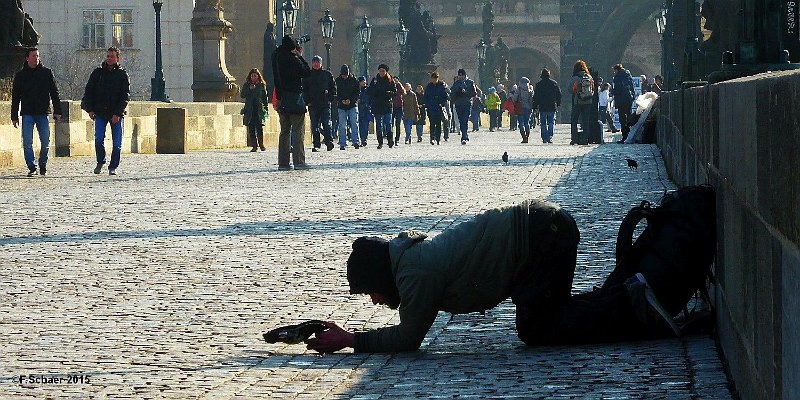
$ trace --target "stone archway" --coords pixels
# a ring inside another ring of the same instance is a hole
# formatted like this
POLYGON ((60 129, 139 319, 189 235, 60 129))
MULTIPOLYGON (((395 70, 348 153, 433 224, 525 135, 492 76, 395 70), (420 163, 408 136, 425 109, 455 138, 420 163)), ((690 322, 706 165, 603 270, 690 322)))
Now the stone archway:
POLYGON ((557 82, 560 78, 560 72, 559 63, 544 53, 535 49, 525 48, 514 48, 510 50, 511 58, 509 61, 509 86, 518 82, 520 78, 524 76, 530 78, 532 85, 539 80, 540 72, 543 67, 550 69, 552 76, 557 82))
POLYGON ((594 43, 596 58, 595 65, 600 67, 602 71, 608 70, 612 65, 621 61, 632 38, 644 23, 652 24, 655 31, 655 25, 648 17, 661 8, 662 0, 622 0, 617 3, 615 8, 610 12, 596 33, 594 43))

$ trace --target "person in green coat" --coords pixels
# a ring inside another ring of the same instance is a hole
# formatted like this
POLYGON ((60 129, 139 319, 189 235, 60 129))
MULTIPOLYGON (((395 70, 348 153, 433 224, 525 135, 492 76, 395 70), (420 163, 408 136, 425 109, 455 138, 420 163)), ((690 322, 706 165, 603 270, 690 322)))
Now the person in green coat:
POLYGON ((243 118, 243 124, 248 128, 248 145, 252 146, 251 152, 255 152, 260 148, 261 151, 265 151, 263 136, 263 129, 264 123, 268 115, 268 110, 269 98, 266 91, 266 85, 261 72, 256 68, 252 68, 249 73, 246 84, 242 87, 240 96, 244 99, 245 104, 242 110, 243 118))
POLYGON ((540 200, 532 200, 516 205, 489 210, 428 240, 426 234, 415 231, 406 231, 390 241, 375 237, 362 237, 355 240, 347 264, 347 276, 351 294, 368 294, 374 304, 383 304, 399 311, 400 321, 399 325, 351 334, 330 321, 327 329, 306 342, 309 349, 326 353, 352 346, 356 352, 396 352, 417 350, 440 310, 457 314, 486 311, 511 298, 517 306, 517 332, 524 341, 534 327, 520 324, 520 311, 554 307, 569 301, 580 235, 574 219, 557 205, 540 200))

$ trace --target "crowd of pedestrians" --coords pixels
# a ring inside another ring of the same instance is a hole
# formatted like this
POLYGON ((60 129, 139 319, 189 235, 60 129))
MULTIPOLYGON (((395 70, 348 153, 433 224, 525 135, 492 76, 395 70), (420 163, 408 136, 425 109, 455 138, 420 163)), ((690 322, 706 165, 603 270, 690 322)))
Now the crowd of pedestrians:
MULTIPOLYGON (((287 34, 272 56, 273 93, 269 93, 262 73, 256 68, 251 69, 241 89, 243 123, 247 128, 247 142, 252 152, 266 151, 263 128, 270 113, 270 101, 279 118, 278 169, 283 170, 309 168, 305 161, 304 144, 305 113, 309 114, 313 152, 335 149, 336 138, 340 150, 357 149, 367 146, 372 122, 378 149, 398 147, 402 135, 406 145, 424 140, 426 125, 430 145, 437 145, 449 140, 449 133, 458 133, 461 145, 469 144, 470 121, 473 133, 480 128, 481 113, 489 113, 489 132, 502 129, 503 113, 509 113, 509 131, 519 131, 523 143, 528 143, 532 129, 540 125, 542 143, 552 143, 555 121, 562 102, 562 90, 547 68, 541 69, 539 79, 534 85, 528 77, 522 77, 508 89, 502 83, 482 90, 461 67, 449 87, 435 71, 425 86, 402 82, 390 73, 388 65, 380 63, 374 76, 355 78, 348 65, 342 65, 336 78, 322 66, 322 57, 314 56, 310 65, 305 61, 301 44, 287 34)), ((588 131, 602 131, 605 124, 612 133, 618 132, 611 111, 616 109, 624 141, 630 133, 629 120, 635 96, 632 74, 620 64, 614 64, 612 84, 604 83, 582 59, 574 64, 569 86, 571 106, 571 144, 585 144, 588 131)), ((49 143, 49 105, 52 100, 54 118, 58 121, 61 116, 60 101, 52 71, 41 64, 38 49, 30 49, 26 56, 26 63, 14 78, 12 93, 12 121, 16 128, 22 115, 23 152, 30 176, 46 173, 49 143), (41 146, 37 165, 32 146, 34 126, 38 129, 41 146)), ((104 143, 107 125, 111 127, 112 147, 108 173, 114 176, 120 163, 124 118, 130 92, 128 75, 122 67, 120 50, 113 46, 107 50, 106 59, 89 77, 81 105, 95 123, 96 174, 100 173, 107 160, 104 143)), ((642 91, 662 92, 663 79, 657 75, 649 80, 641 75, 642 91)), ((588 139, 588 143, 602 143, 602 133, 588 139)))

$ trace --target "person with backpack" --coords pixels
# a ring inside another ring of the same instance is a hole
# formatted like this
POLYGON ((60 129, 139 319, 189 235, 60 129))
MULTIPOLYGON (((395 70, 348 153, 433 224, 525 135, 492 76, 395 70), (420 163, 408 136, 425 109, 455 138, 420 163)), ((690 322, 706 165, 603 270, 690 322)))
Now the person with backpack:
POLYGON ((630 127, 628 123, 635 94, 634 89, 634 85, 632 77, 629 71, 625 69, 622 64, 617 64, 612 67, 614 75, 612 82, 613 83, 611 93, 613 98, 614 104, 617 109, 622 132, 622 139, 617 143, 624 143, 627 138, 630 131, 630 127))
POLYGON ((399 325, 360 332, 348 332, 333 322, 325 322, 314 338, 304 340, 308 349, 328 354, 349 347, 361 353, 417 351, 440 310, 455 314, 485 311, 510 298, 516 307, 516 326, 518 337, 528 346, 583 344, 661 338, 683 333, 673 320, 695 292, 702 289, 713 262, 716 245, 715 193, 710 186, 693 186, 665 195, 660 206, 651 207, 646 203, 632 210, 622 223, 617 245, 617 266, 600 289, 571 296, 580 233, 572 216, 558 205, 540 199, 490 210, 446 230, 429 241, 426 234, 418 231, 404 231, 390 241, 376 237, 360 237, 354 241, 346 268, 350 294, 368 294, 373 303, 399 310, 399 325), (648 218, 648 228, 632 245, 630 236, 641 218, 648 218))
POLYGON ((572 78, 570 82, 572 97, 572 112, 570 121, 571 127, 571 136, 570 145, 588 143, 588 134, 590 119, 590 115, 592 111, 593 97, 595 93, 594 86, 594 81, 584 60, 579 60, 574 64, 572 78), (584 132, 579 138, 578 134, 578 124, 579 120, 584 132))

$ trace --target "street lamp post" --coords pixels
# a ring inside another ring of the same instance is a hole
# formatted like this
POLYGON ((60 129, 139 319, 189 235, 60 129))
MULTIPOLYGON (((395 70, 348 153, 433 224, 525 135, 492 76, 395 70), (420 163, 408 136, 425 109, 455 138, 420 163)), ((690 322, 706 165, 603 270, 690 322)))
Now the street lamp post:
POLYGON ((363 76, 367 77, 369 68, 368 67, 368 46, 370 42, 371 36, 372 28, 368 21, 367 15, 364 15, 362 22, 358 27, 358 29, 362 45, 364 57, 364 65, 363 76))
POLYGON ((335 25, 336 20, 332 18, 330 9, 326 9, 325 12, 324 17, 319 20, 322 32, 322 35, 325 40, 326 56, 327 68, 330 72, 331 66, 330 54, 331 48, 331 40, 333 36, 335 25))
POLYGON ((665 40, 664 36, 666 31, 667 20, 666 16, 667 12, 665 8, 662 8, 659 15, 655 19, 657 31, 659 35, 660 40, 661 52, 661 73, 663 77, 668 77, 667 68, 667 62, 668 58, 666 53, 665 40))
POLYGON ((400 56, 398 64, 399 68, 399 77, 401 80, 404 78, 403 69, 403 59, 405 55, 405 47, 407 43, 408 29, 404 25, 402 19, 398 22, 400 23, 397 29, 394 31, 397 44, 399 48, 399 54, 400 56))
POLYGON ((298 12, 297 8, 292 0, 286 0, 280 10, 283 17, 283 21, 284 35, 292 35, 296 26, 296 21, 298 12))
POLYGON ((483 79, 484 81, 483 72, 485 59, 486 55, 487 45, 482 37, 476 46, 475 46, 478 59, 478 68, 479 82, 479 86, 484 84, 483 79))
POLYGON ((155 13, 155 33, 156 37, 155 48, 155 74, 151 81, 151 94, 150 101, 164 101, 168 103, 169 99, 166 94, 164 74, 163 74, 162 51, 161 26, 160 12, 163 4, 163 0, 153 0, 153 5, 155 13))

